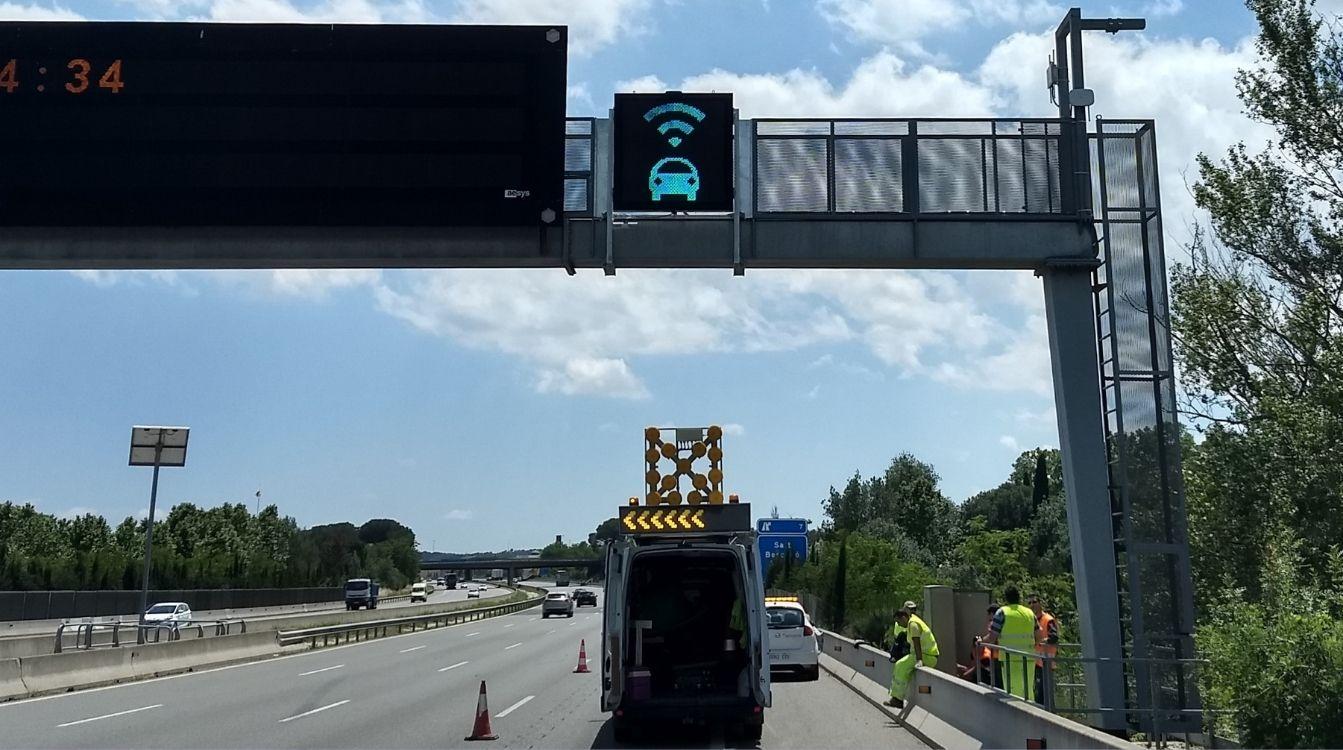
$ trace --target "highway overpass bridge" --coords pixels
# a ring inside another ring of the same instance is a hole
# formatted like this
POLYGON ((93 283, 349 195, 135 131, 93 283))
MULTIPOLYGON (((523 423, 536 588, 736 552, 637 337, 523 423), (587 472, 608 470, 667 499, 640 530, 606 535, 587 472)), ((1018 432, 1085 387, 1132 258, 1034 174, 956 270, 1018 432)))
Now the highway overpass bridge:
POLYGON ((471 580, 475 572, 499 569, 504 570, 508 581, 512 582, 519 571, 543 568, 563 568, 571 571, 582 570, 593 573, 600 569, 603 561, 599 558, 578 558, 556 559, 527 558, 527 559, 442 560, 421 562, 420 567, 422 571, 451 571, 463 573, 463 580, 471 580))

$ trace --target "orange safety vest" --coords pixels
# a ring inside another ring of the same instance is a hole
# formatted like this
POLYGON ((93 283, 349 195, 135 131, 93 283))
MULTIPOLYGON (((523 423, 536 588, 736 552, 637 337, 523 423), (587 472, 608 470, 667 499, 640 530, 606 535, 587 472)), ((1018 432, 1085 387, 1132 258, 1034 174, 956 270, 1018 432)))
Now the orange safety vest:
MULTIPOLYGON (((1042 612, 1037 621, 1038 638, 1035 649, 1037 653, 1054 658, 1057 654, 1057 645, 1046 643, 1051 625, 1057 627, 1056 622, 1056 618, 1051 614, 1047 612, 1042 612)), ((1044 667, 1043 659, 1037 659, 1037 666, 1044 667)))

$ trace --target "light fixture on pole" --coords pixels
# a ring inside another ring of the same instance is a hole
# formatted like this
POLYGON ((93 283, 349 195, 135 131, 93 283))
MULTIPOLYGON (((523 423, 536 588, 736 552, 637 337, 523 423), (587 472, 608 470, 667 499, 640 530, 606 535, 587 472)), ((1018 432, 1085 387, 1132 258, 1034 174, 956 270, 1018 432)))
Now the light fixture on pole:
POLYGON ((150 503, 146 531, 142 586, 139 611, 137 643, 144 643, 145 612, 148 607, 148 593, 151 565, 152 541, 159 470, 163 466, 184 467, 189 431, 188 427, 134 426, 132 430, 129 466, 153 466, 150 503))

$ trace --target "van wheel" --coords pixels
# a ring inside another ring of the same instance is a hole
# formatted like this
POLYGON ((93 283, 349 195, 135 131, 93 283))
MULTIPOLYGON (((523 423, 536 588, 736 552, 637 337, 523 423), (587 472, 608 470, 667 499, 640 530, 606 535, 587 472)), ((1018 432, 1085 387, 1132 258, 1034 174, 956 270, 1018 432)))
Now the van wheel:
POLYGON ((543 612, 542 617, 542 619, 548 619, 549 615, 548 613, 543 612))
POLYGON ((729 725, 727 734, 736 740, 747 743, 758 743, 762 740, 763 726, 763 718, 758 720, 751 718, 742 722, 731 725, 729 725))
POLYGON ((807 681, 818 681, 820 672, 818 664, 804 672, 804 679, 807 681))
POLYGON ((567 617, 571 618, 574 616, 574 612, 570 611, 567 615, 567 617))

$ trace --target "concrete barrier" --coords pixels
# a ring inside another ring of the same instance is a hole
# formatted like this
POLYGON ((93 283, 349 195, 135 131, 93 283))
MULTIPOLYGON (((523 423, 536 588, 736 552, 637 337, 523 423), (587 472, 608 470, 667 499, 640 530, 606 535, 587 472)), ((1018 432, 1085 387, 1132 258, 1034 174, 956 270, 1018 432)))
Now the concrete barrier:
POLYGON ((19 659, 22 680, 30 695, 68 690, 77 688, 118 682, 134 678, 131 663, 131 653, 129 649, 115 648, 68 653, 40 655, 19 659))
POLYGON ((6 700, 27 695, 28 691, 22 680, 20 661, 16 658, 0 659, 0 701, 6 700))
POLYGON ((227 662, 264 657, 280 651, 275 630, 252 633, 199 639, 187 639, 171 642, 130 648, 132 672, 136 678, 147 678, 227 662))
POLYGON ((275 630, 254 633, 176 641, 150 645, 100 649, 0 660, 0 700, 90 687, 158 676, 233 662, 264 657, 280 651, 275 630), (10 670, 17 670, 16 679, 10 670))
MULTIPOLYGON (((907 728, 935 747, 976 750, 980 748, 1025 747, 1028 740, 1044 740, 1044 747, 1084 748, 1106 750, 1139 750, 1140 746, 1051 713, 1036 705, 1006 696, 1002 693, 932 669, 922 668, 916 671, 905 706, 898 717, 907 728)), ((886 653, 865 644, 825 631, 822 638, 822 652, 835 661, 822 663, 837 677, 848 682, 862 681, 884 687, 889 685, 891 667, 886 653)), ((871 693, 870 685, 864 685, 859 694, 871 693)))

